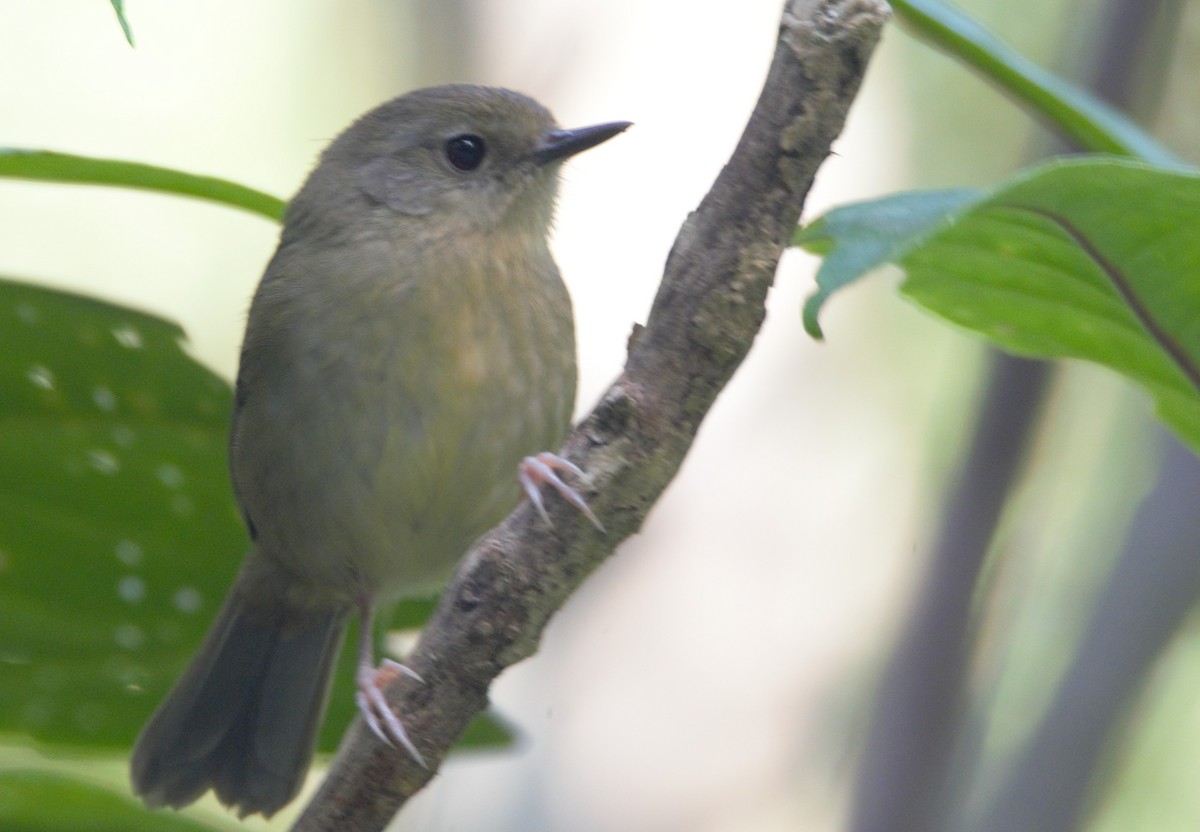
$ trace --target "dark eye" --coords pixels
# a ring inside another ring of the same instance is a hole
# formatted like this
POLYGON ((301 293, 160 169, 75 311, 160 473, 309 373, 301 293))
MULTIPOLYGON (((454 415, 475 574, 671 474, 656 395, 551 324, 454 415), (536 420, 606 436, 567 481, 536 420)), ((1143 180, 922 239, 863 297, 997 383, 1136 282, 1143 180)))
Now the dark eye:
POLYGON ((446 144, 445 149, 447 158, 454 167, 461 171, 468 172, 477 169, 482 162, 486 153, 486 146, 482 138, 476 135, 465 134, 449 139, 446 144))

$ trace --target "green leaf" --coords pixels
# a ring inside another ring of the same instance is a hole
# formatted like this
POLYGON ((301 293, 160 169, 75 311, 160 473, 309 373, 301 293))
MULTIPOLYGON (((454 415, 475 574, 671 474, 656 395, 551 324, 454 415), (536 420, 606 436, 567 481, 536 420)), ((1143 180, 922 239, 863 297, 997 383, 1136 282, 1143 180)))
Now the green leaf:
POLYGON ((428 598, 413 598, 403 599, 392 605, 385 615, 380 616, 389 630, 412 630, 419 629, 431 616, 439 599, 435 596, 428 598))
POLYGON ((795 234, 791 243, 826 256, 817 276, 818 290, 806 300, 803 314, 805 330, 814 338, 824 338, 817 318, 821 308, 832 293, 884 264, 897 261, 905 253, 939 228, 949 223, 963 207, 981 198, 984 192, 978 189, 949 189, 901 193, 836 209, 795 234))
POLYGON ((507 747, 513 743, 517 731, 507 721, 494 711, 490 710, 476 715, 468 725, 458 743, 458 747, 477 749, 499 749, 507 747))
POLYGON ((225 471, 225 444, 232 395, 227 384, 191 359, 181 348, 182 330, 163 319, 86 298, 0 280, 0 503, 0 661, 6 682, 0 686, 0 731, 26 733, 47 743, 126 748, 205 631, 246 547, 225 471))
POLYGON ((278 198, 237 183, 214 177, 198 175, 141 163, 94 158, 42 150, 11 148, 0 148, 0 177, 5 177, 45 182, 126 187, 205 199, 251 212, 276 221, 282 220, 286 203, 278 198))
POLYGON ((31 770, 0 770, 0 828, 8 832, 162 832, 212 832, 212 828, 181 814, 160 812, 152 814, 126 795, 80 779, 61 774, 31 770))
MULTIPOLYGON (((183 332, 177 325, 148 314, 69 294, 0 279, 0 491, 0 732, 27 734, 45 744, 96 749, 126 748, 193 655, 234 577, 248 545, 229 485, 225 451, 232 398, 228 384, 193 360, 182 347, 183 332)), ((355 651, 344 649, 318 747, 332 751, 356 713, 354 699, 355 651)), ((415 600, 399 604, 395 621, 413 627, 428 617, 431 601, 415 600)), ((497 722, 476 733, 480 744, 506 743, 512 736, 497 722)))
POLYGON ((924 40, 978 72, 980 76, 1073 140, 1084 150, 1133 157, 1165 167, 1184 167, 1184 163, 1119 112, 1088 93, 1036 65, 1013 50, 971 17, 940 0, 890 0, 898 19, 924 40))
POLYGON ((110 0, 112 6, 116 15, 121 28, 129 45, 134 48, 134 41, 131 28, 125 15, 124 8, 124 0, 110 0))
MULTIPOLYGON (((1134 162, 1094 158, 1057 161, 1030 171, 991 192, 971 198, 968 192, 938 192, 907 197, 917 206, 944 206, 945 212, 917 211, 905 237, 903 223, 893 223, 898 233, 867 242, 906 270, 902 291, 921 306, 1016 354, 1048 358, 1079 358, 1105 365, 1131 378, 1150 392, 1164 421, 1195 449, 1200 450, 1200 244, 1195 228, 1200 212, 1200 175, 1156 168, 1134 162)), ((824 294, 857 278, 881 259, 876 257, 835 256, 842 246, 856 248, 872 225, 871 211, 879 208, 883 225, 905 200, 897 197, 835 210, 796 238, 814 250, 832 249, 817 278, 824 294)))

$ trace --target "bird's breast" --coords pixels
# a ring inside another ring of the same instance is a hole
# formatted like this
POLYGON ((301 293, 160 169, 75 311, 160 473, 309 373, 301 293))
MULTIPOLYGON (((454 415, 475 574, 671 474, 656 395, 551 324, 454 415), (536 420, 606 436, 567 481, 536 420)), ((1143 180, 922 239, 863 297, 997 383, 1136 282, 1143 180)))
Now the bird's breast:
POLYGON ((242 373, 257 347, 278 353, 244 380, 245 400, 235 421, 233 463, 239 496, 260 537, 260 547, 305 575, 315 575, 350 594, 415 595, 438 585, 473 539, 510 510, 517 500, 515 469, 522 456, 558 448, 568 428, 575 392, 575 349, 570 301, 546 249, 493 249, 488 258, 464 240, 460 246, 418 259, 378 257, 374 263, 341 262, 341 276, 325 280, 318 291, 276 303, 275 320, 258 320, 272 304, 254 303, 242 373))

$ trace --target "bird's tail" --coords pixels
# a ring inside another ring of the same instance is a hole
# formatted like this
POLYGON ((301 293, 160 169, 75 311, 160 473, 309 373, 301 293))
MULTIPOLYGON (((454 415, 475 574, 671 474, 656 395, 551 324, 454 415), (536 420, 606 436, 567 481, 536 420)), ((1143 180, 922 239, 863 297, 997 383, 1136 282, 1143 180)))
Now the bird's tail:
POLYGON ((149 807, 189 805, 211 787, 222 802, 236 809, 242 817, 258 812, 268 817, 294 797, 309 766, 349 612, 349 605, 308 605, 278 590, 289 582, 280 575, 263 575, 273 569, 263 558, 251 554, 198 653, 139 736, 131 759, 132 786, 149 807))

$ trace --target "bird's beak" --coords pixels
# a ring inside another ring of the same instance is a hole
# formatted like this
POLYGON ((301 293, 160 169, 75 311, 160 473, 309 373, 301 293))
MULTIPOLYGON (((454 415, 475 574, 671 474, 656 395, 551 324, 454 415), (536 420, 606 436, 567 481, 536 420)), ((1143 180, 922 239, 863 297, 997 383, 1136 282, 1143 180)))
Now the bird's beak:
POLYGON ((619 134, 631 126, 631 122, 620 121, 567 130, 555 130, 546 134, 535 148, 531 155, 534 162, 539 165, 543 165, 562 160, 593 147, 619 134))

